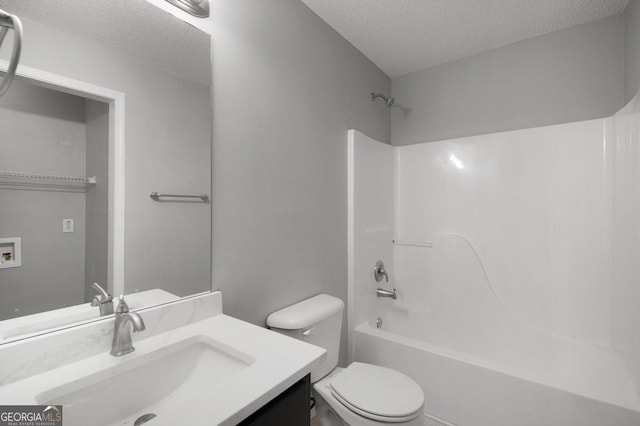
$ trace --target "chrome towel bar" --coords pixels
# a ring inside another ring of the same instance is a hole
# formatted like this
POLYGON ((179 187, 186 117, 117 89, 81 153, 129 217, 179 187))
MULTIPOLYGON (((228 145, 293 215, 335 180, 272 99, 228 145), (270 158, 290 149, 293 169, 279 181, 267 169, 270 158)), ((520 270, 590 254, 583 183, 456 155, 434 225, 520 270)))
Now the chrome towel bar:
POLYGON ((195 198, 199 199, 204 202, 209 201, 209 196, 205 194, 197 195, 193 195, 171 194, 164 194, 156 192, 151 192, 149 195, 150 198, 155 201, 160 201, 161 198, 195 198))

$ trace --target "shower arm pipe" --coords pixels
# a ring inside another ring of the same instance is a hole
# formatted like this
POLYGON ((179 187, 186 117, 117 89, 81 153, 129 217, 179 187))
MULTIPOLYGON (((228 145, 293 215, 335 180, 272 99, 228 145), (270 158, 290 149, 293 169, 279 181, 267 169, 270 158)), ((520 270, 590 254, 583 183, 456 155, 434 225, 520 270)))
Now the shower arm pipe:
POLYGON ((0 45, 1 45, 9 29, 13 29, 15 33, 13 47, 10 61, 4 77, 0 83, 0 96, 3 96, 9 88, 15 76, 21 52, 22 44, 22 34, 23 36, 22 24, 19 18, 0 9, 0 45))

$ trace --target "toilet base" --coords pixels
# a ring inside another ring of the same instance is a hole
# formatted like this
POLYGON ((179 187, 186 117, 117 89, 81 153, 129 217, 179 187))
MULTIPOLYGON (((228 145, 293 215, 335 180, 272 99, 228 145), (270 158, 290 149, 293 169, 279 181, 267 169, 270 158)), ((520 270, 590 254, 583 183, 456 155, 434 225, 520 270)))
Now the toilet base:
POLYGON ((319 394, 314 390, 312 390, 312 394, 316 401, 315 410, 316 413, 314 418, 312 419, 311 426, 348 426, 337 414, 319 394))

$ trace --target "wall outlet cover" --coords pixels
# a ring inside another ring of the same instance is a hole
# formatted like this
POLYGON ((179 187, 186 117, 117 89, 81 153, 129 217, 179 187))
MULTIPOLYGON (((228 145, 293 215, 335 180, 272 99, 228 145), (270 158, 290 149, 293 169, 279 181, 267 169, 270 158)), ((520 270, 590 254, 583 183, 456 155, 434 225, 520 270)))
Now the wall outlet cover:
POLYGON ((12 238, 0 238, 0 269, 17 267, 21 266, 21 237, 14 237, 12 238))
POLYGON ((69 218, 65 218, 67 219, 63 219, 63 227, 62 232, 65 233, 73 233, 74 231, 74 220, 69 218))

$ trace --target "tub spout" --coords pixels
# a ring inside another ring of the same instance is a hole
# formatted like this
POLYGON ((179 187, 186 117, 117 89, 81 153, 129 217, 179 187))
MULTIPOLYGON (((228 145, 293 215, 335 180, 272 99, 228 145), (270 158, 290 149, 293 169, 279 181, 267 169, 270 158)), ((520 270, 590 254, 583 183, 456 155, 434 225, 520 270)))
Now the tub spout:
POLYGON ((393 291, 388 290, 383 288, 378 288, 376 292, 378 298, 383 297, 391 298, 393 300, 397 300, 396 289, 393 289, 393 291))

